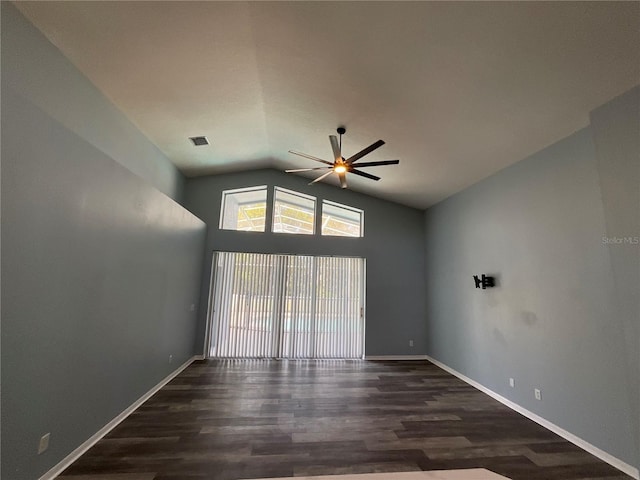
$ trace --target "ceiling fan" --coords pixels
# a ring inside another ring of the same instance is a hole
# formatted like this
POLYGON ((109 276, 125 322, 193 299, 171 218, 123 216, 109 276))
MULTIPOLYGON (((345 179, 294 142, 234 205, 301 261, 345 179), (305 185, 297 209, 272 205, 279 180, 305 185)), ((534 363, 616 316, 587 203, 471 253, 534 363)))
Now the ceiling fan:
POLYGON ((310 185, 320 181, 333 173, 337 174, 342 188, 347 188, 346 173, 351 173, 377 181, 381 178, 375 176, 356 169, 357 168, 399 164, 399 160, 391 160, 357 163, 356 162, 366 155, 385 144, 384 140, 379 140, 352 156, 346 159, 342 155, 341 149, 342 135, 346 133, 345 127, 340 127, 336 130, 340 137, 339 140, 336 135, 330 135, 329 137, 335 161, 331 162, 313 156, 291 150, 288 151, 290 153, 329 165, 325 167, 307 168, 284 170, 288 173, 295 173, 322 170, 329 170, 308 184, 310 185))

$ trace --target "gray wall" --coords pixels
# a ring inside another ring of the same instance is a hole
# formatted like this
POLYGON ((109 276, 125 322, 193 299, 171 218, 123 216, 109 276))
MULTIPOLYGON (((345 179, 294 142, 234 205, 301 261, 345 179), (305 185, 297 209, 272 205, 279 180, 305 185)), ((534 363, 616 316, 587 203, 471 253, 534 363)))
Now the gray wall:
POLYGON ((180 202, 185 178, 159 149, 153 144, 52 44, 11 4, 3 1, 0 7, 2 14, 2 83, 7 85, 39 107, 57 121, 95 147, 176 201, 180 202))
POLYGON ((206 271, 203 277, 198 333, 196 347, 199 351, 203 348, 211 256, 214 250, 296 254, 357 256, 366 258, 366 355, 424 354, 426 334, 424 321, 423 230, 422 212, 417 210, 324 184, 308 185, 308 179, 272 170, 260 170, 251 172, 213 176, 187 180, 185 192, 185 206, 206 222, 208 229, 206 245, 207 255, 206 271), (365 236, 361 238, 348 238, 218 230, 222 190, 268 184, 269 202, 275 185, 316 196, 319 206, 324 198, 365 210, 365 236), (409 347, 409 339, 414 340, 414 347, 409 347))
POLYGON ((637 380, 627 382, 629 400, 633 409, 632 418, 636 419, 635 438, 637 453, 636 465, 640 467, 640 294, 640 86, 630 92, 617 98, 592 112, 591 121, 597 155, 597 164, 604 210, 607 244, 612 268, 615 304, 613 316, 619 320, 617 327, 621 329, 625 342, 621 345, 626 354, 628 378, 637 380))
MULTIPOLYGON (((145 181, 139 178, 26 96, 23 88, 16 88, 15 59, 33 53, 29 44, 25 51, 16 43, 28 27, 12 8, 3 1, 1 136, 2 176, 1 180, 2 308, 1 371, 2 379, 2 478, 14 480, 38 478, 176 368, 192 356, 197 314, 190 306, 198 303, 204 248, 205 227, 202 222, 145 181), (51 431, 50 450, 37 456, 39 438, 51 431)), ((131 139, 123 138, 123 146, 131 139)))
POLYGON ((632 465, 638 465, 638 273, 639 245, 608 245, 602 237, 629 236, 638 238, 638 131, 638 88, 592 114, 592 125, 427 210, 425 214, 427 291, 428 354, 498 393, 632 465), (496 274, 499 287, 483 291, 474 289, 472 274, 496 274), (534 399, 533 388, 542 389, 542 402, 534 399), (515 378, 515 388, 509 388, 508 377, 515 378))

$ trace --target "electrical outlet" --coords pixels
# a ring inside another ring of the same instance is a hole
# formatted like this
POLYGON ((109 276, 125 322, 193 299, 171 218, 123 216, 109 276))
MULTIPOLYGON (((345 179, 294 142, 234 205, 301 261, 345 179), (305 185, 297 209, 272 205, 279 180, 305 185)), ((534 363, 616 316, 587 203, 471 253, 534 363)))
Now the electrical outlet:
POLYGON ((172 360, 173 356, 171 355, 169 355, 169 363, 172 363, 172 360))
POLYGON ((41 437, 38 447, 38 455, 39 455, 45 452, 48 448, 49 447, 50 433, 47 433, 41 437))
POLYGON ((541 390, 536 388, 535 390, 534 388, 534 395, 536 400, 541 400, 541 390))
POLYGON ((413 340, 409 340, 409 346, 412 347, 414 346, 414 342, 413 340))
POLYGON ((515 386, 515 382, 514 378, 509 378, 509 383, 510 387, 514 388, 515 386))

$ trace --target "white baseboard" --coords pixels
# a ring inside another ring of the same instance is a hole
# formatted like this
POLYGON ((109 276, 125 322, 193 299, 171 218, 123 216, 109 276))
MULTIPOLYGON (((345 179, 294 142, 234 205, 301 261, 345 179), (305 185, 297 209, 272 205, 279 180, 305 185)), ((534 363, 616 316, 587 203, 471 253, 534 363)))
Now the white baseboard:
POLYGON ((428 360, 428 357, 425 355, 365 355, 365 360, 428 360))
POLYGON ((508 407, 560 436, 588 452, 635 479, 639 479, 639 469, 632 466, 558 426, 495 392, 448 366, 431 357, 426 354, 425 358, 434 364, 488 395, 508 407))
POLYGON ((193 356, 132 404, 69 454, 61 461, 39 478, 39 480, 51 480, 55 478, 89 449, 125 419, 142 404, 180 373, 194 361, 201 359, 202 356, 193 356))

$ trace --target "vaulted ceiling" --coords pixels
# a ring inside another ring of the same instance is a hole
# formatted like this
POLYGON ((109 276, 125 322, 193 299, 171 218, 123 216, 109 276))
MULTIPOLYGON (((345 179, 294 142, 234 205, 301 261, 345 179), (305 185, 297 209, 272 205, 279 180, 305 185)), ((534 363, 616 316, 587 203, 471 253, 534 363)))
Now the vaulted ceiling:
POLYGON ((268 166, 279 168, 319 166, 313 162, 287 153, 289 148, 331 160, 329 137, 340 124, 348 128, 342 144, 345 157, 381 138, 388 143, 368 156, 367 160, 401 159, 400 165, 365 169, 383 178, 379 182, 348 176, 350 188, 422 209, 537 151, 587 125, 589 111, 640 82, 640 3, 634 2, 128 2, 16 2, 18 8, 189 177, 268 166), (207 135, 212 145, 195 148, 187 137, 207 135))

